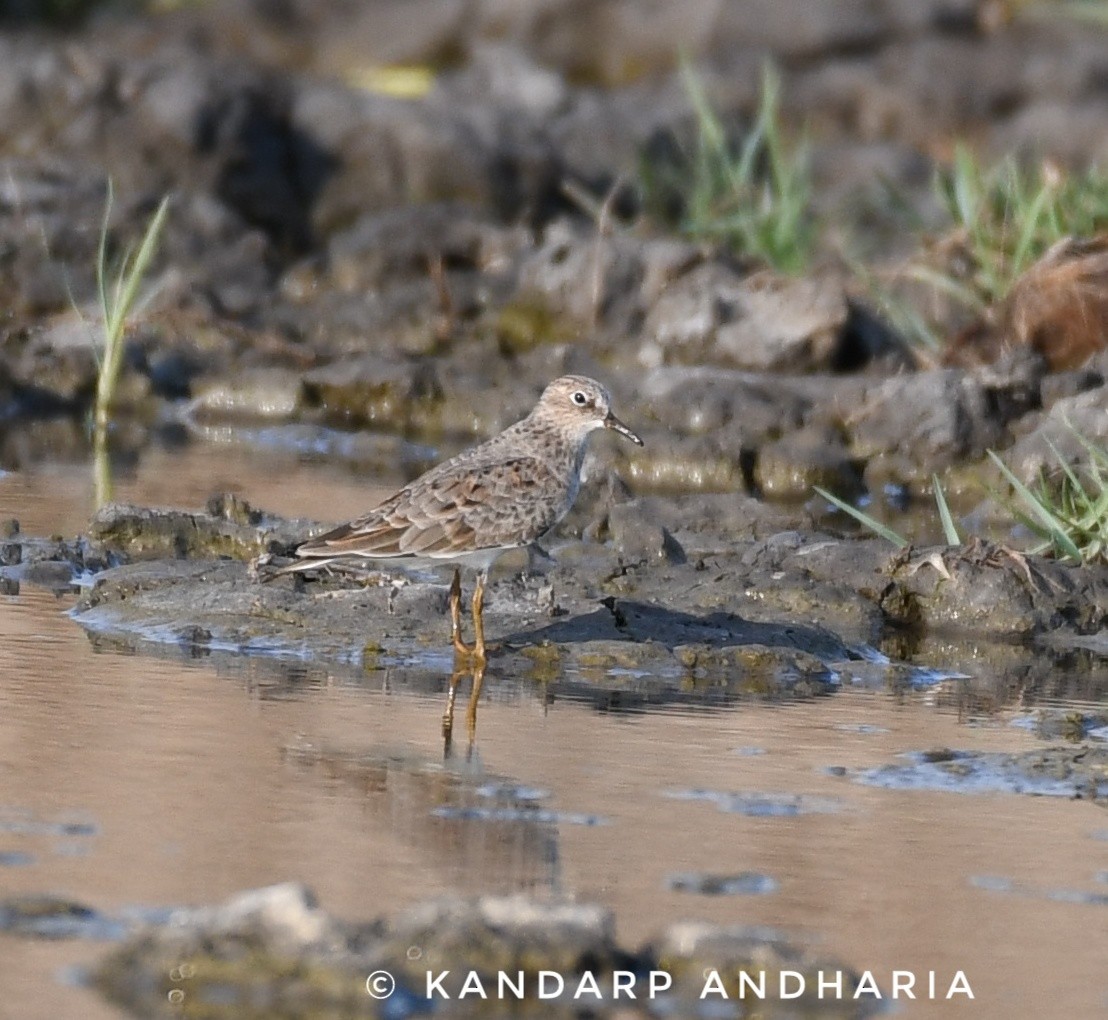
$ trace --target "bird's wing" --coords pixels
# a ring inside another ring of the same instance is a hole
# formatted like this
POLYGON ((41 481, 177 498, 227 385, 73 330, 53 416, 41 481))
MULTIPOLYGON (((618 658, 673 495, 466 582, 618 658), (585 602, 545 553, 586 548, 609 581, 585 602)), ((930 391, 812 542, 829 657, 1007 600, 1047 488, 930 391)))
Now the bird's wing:
POLYGON ((530 543, 551 528, 566 511, 567 487, 545 462, 534 458, 520 457, 484 463, 445 464, 416 480, 364 516, 300 545, 296 555, 309 559, 342 557, 391 558, 409 556, 444 558, 488 548, 506 548, 530 543))

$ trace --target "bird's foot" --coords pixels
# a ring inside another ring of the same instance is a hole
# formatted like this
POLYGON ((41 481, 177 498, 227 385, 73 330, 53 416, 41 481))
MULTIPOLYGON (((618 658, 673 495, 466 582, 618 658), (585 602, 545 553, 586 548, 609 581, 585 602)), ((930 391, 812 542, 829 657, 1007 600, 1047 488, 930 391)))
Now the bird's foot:
POLYGON ((456 637, 453 642, 456 662, 461 661, 468 664, 485 665, 488 653, 500 650, 500 644, 476 643, 471 646, 464 643, 460 638, 456 637))

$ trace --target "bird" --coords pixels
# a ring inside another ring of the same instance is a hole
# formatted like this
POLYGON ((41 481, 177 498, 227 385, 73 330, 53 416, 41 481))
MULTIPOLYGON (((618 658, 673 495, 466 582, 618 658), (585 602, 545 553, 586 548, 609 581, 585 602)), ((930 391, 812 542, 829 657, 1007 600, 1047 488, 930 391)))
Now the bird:
POLYGON ((581 375, 567 375, 549 382, 529 415, 484 442, 433 467, 362 516, 300 544, 293 552, 297 559, 275 573, 305 572, 322 568, 364 566, 373 561, 390 565, 431 562, 455 566, 449 593, 452 642, 456 656, 484 665, 487 653, 483 616, 484 595, 489 568, 503 552, 533 544, 563 519, 573 505, 580 489, 581 469, 591 433, 610 429, 641 447, 642 439, 614 415, 609 391, 598 381, 581 375), (472 646, 463 642, 461 620, 461 567, 474 568, 477 572, 471 607, 474 635, 472 646))

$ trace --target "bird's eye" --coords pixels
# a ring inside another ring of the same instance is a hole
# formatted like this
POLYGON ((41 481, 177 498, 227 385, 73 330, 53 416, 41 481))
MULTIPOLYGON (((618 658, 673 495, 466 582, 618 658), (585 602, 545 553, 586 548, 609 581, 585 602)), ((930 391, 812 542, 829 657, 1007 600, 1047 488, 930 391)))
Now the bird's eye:
POLYGON ((586 394, 581 391, 577 391, 572 394, 572 401, 578 406, 584 407, 588 401, 586 394))

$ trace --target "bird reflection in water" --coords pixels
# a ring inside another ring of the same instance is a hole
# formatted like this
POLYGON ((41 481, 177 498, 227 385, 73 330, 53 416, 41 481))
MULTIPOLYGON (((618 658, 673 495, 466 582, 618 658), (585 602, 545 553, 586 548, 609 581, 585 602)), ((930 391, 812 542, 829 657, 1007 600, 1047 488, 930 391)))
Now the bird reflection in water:
POLYGON ((456 695, 459 684, 467 676, 472 676, 472 685, 465 716, 468 740, 465 759, 469 760, 473 751, 476 733, 477 708, 485 673, 485 662, 479 659, 458 657, 455 661, 455 667, 450 679, 447 703, 442 722, 442 731, 444 743, 444 758, 450 758, 454 752, 452 743, 456 695))

